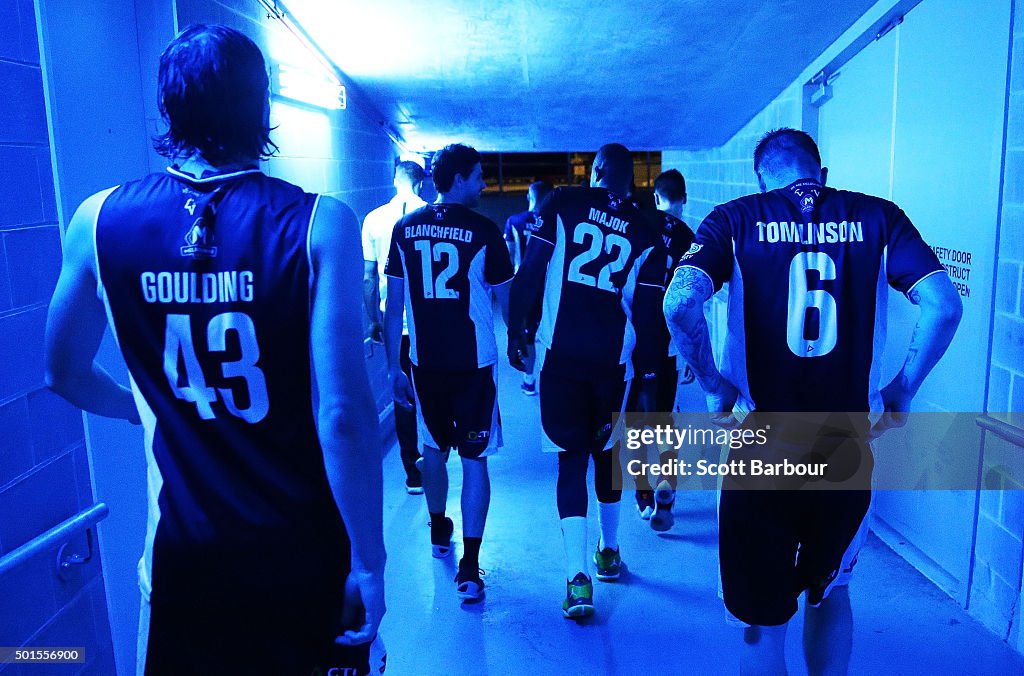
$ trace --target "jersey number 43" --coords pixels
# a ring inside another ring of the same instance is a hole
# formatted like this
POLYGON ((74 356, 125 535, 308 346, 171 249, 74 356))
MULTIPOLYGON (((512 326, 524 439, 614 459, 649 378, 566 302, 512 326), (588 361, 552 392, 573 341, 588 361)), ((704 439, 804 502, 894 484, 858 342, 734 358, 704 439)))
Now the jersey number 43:
POLYGON ((218 388, 208 387, 194 347, 190 315, 168 314, 166 324, 163 368, 172 392, 177 398, 196 405, 200 418, 208 420, 216 418, 212 405, 220 397, 229 413, 249 423, 258 423, 270 411, 265 375, 257 365, 260 355, 253 321, 246 313, 230 312, 216 315, 210 319, 206 332, 207 349, 211 352, 224 352, 227 348, 227 331, 234 331, 238 337, 241 350, 240 360, 220 364, 222 378, 240 378, 244 380, 248 395, 248 406, 242 409, 237 405, 234 390, 230 387, 218 388), (184 374, 180 372, 179 364, 184 366, 184 374))

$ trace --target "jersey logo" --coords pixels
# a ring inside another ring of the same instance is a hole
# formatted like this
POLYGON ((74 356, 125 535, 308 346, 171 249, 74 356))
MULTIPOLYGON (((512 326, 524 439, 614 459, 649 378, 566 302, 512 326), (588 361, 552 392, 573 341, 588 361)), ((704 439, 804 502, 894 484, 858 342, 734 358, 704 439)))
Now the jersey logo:
POLYGON ((186 234, 184 238, 186 245, 180 248, 181 255, 184 257, 201 258, 212 258, 217 256, 218 248, 213 245, 213 236, 204 223, 203 218, 197 218, 186 234))
POLYGON ((689 249, 682 257, 684 260, 694 255, 700 251, 703 247, 703 245, 695 243, 692 243, 689 249))
POLYGON ((609 208, 613 210, 617 210, 620 206, 623 201, 617 197, 613 196, 609 196, 609 208))
POLYGON ((810 214, 814 209, 817 201, 821 193, 821 186, 817 182, 808 180, 795 183, 788 188, 798 200, 798 205, 802 214, 810 214))

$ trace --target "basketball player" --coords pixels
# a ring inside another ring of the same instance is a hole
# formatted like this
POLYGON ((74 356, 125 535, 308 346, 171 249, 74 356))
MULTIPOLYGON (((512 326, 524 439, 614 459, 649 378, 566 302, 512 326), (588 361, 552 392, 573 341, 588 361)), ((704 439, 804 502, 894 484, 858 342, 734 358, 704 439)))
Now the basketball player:
POLYGON ((455 581, 458 596, 469 603, 481 600, 485 589, 479 569, 479 555, 490 497, 487 457, 502 446, 496 391, 497 352, 492 314, 492 292, 507 318, 509 284, 514 273, 501 231, 494 222, 473 211, 485 186, 478 152, 466 145, 452 144, 434 154, 431 173, 439 195, 437 202, 413 212, 396 223, 385 273, 389 277, 385 321, 385 338, 396 405, 406 406, 415 401, 423 453, 423 481, 430 519, 432 550, 435 557, 446 557, 452 550, 453 521, 445 515, 448 489, 447 459, 452 447, 458 450, 463 470, 462 510, 464 551, 455 581), (401 371, 398 351, 403 310, 409 322, 411 380, 401 371))
MULTIPOLYGON (((734 426, 733 408, 759 412, 823 412, 839 422, 812 441, 815 445, 848 424, 844 434, 870 468, 870 453, 865 444, 869 411, 885 411, 878 432, 911 407, 913 397, 952 339, 962 313, 960 300, 941 265, 901 208, 881 198, 827 187, 819 153, 810 135, 785 127, 766 134, 754 150, 754 166, 761 192, 720 205, 703 221, 668 290, 664 306, 674 341, 707 395, 708 409, 725 426, 734 426), (893 287, 921 310, 903 369, 880 391, 873 366, 885 338, 887 285, 893 287), (702 306, 723 283, 729 282, 729 316, 722 372, 715 366, 702 306)), ((798 595, 807 590, 804 653, 810 673, 846 673, 852 643, 849 599, 838 570, 871 502, 869 482, 862 490, 723 490, 720 505, 720 563, 725 605, 733 616, 747 624, 740 670, 744 673, 785 673, 784 644, 787 623, 797 609, 798 595)), ((751 454, 749 447, 731 451, 730 458, 751 454)))
MULTIPOLYGON (((552 191, 552 186, 543 180, 530 183, 527 195, 528 201, 528 210, 512 215, 506 220, 504 236, 512 258, 514 268, 517 272, 523 259, 530 236, 538 228, 537 213, 539 204, 552 191)), ((531 349, 522 378, 521 391, 528 396, 536 396, 536 389, 533 356, 536 352, 531 349)), ((539 321, 540 308, 539 304, 528 320, 527 340, 532 344, 539 321)))
POLYGON ((369 647, 384 612, 381 459, 376 413, 361 350, 359 228, 348 206, 262 174, 257 163, 276 149, 268 137, 268 80, 264 59, 253 41, 229 27, 197 25, 184 30, 164 49, 159 68, 159 108, 169 128, 156 147, 175 163, 167 170, 96 194, 81 204, 67 227, 63 267, 49 311, 46 339, 47 382, 56 392, 87 411, 143 423, 148 469, 149 523, 139 572, 143 598, 138 658, 140 674, 274 673, 306 675, 314 669, 369 673, 369 647), (131 374, 131 391, 118 385, 94 360, 105 325, 111 329, 131 374), (355 620, 341 627, 343 614, 355 620))
POLYGON ((633 372, 634 357, 642 389, 638 409, 653 411, 657 368, 664 345, 658 339, 657 325, 663 322, 659 312, 666 270, 659 225, 626 198, 633 178, 633 159, 623 145, 610 144, 600 147, 593 164, 591 188, 558 188, 541 203, 537 230, 532 234, 525 258, 513 286, 509 328, 509 358, 513 366, 523 371, 529 351, 527 316, 543 295, 543 306, 536 338, 543 449, 558 453, 557 501, 565 549, 567 594, 562 607, 565 618, 580 618, 594 614, 593 588, 586 561, 587 469, 590 457, 594 459, 601 534, 593 559, 599 581, 617 581, 623 569, 617 537, 621 489, 615 489, 611 448, 612 413, 623 411, 633 372))
MULTIPOLYGON (((383 342, 382 315, 385 306, 387 289, 384 270, 390 248, 390 242, 395 223, 407 214, 425 205, 419 195, 425 176, 424 168, 412 161, 402 161, 396 167, 394 181, 396 195, 387 203, 368 213, 363 222, 362 239, 364 266, 363 297, 368 319, 368 338, 376 342, 383 342)), ((401 460, 406 474, 406 489, 409 494, 423 494, 421 474, 416 464, 419 459, 415 411, 397 405, 394 409, 394 419, 401 460)), ((409 343, 407 323, 403 321, 400 358, 403 372, 409 374, 409 343)))
MULTIPOLYGON (((666 250, 666 284, 682 255, 686 252, 693 240, 693 233, 682 219, 683 211, 687 199, 685 181, 679 170, 671 169, 657 176, 654 185, 654 200, 658 213, 663 243, 666 250)), ((658 484, 657 491, 651 489, 646 475, 636 476, 637 490, 635 494, 638 512, 643 520, 649 520, 653 530, 660 532, 670 530, 674 523, 672 511, 675 497, 675 475, 668 475, 658 484)), ((658 367, 655 407, 658 412, 670 412, 674 410, 681 369, 689 374, 685 364, 677 364, 677 351, 671 345, 666 324, 662 322, 657 325, 663 336, 663 342, 669 346, 658 367)), ((665 452, 662 464, 676 455, 665 452)), ((635 405, 635 401, 630 401, 627 406, 631 410, 635 405)))

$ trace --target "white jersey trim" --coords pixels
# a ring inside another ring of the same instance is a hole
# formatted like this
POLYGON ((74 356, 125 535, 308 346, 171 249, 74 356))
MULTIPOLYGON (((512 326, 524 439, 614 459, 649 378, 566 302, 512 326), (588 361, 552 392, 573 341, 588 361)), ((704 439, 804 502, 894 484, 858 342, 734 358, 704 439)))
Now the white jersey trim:
POLYGON ((192 183, 201 184, 213 183, 248 174, 257 174, 262 173, 260 169, 256 168, 248 169, 216 175, 204 178, 199 178, 186 173, 172 167, 167 167, 166 171, 170 174, 188 181, 192 183))
MULTIPOLYGON (((156 423, 155 415, 139 389, 134 378, 129 374, 131 390, 144 430, 144 447, 147 469, 147 527, 143 554, 137 565, 139 587, 145 603, 149 602, 152 588, 153 548, 161 513, 159 505, 159 497, 163 484, 163 479, 153 451, 156 423)), ((93 237, 94 259, 97 277, 97 296, 102 301, 113 338, 120 349, 119 337, 106 290, 103 282, 98 250, 98 221, 103 204, 116 187, 108 190, 99 204, 93 217, 93 237)))
POLYGON ((939 274, 947 274, 945 270, 942 270, 937 270, 930 272, 926 274, 915 282, 910 287, 904 295, 909 298, 910 295, 913 291, 915 287, 926 279, 934 275, 939 274))

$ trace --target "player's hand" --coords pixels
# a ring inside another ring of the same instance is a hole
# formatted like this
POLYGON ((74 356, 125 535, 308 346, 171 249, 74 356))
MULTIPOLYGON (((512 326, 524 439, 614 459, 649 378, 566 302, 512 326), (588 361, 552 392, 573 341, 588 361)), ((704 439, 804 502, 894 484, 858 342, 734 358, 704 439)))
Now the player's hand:
POLYGON ((647 380, 641 380, 639 385, 640 389, 639 391, 636 405, 638 412, 647 413, 655 412, 657 409, 657 382, 654 378, 647 380))
POLYGON ((340 629, 335 641, 338 645, 352 646, 369 642, 376 637, 380 623, 386 611, 384 591, 383 571, 353 570, 346 579, 344 601, 340 629))
POLYGON ((695 380, 695 375, 689 365, 685 365, 681 378, 681 384, 685 385, 693 383, 695 380))
POLYGON ((882 389, 881 394, 884 406, 884 411, 881 417, 872 427, 869 434, 871 440, 877 438, 890 429, 902 427, 907 423, 907 413, 910 409, 913 398, 913 394, 907 391, 896 379, 882 389))
POLYGON ((525 335, 518 334, 518 335, 509 334, 507 352, 510 365, 517 370, 524 372, 528 371, 526 363, 530 356, 533 346, 529 344, 525 335))
POLYGON ((740 423, 732 413, 739 395, 737 388, 733 384, 723 377, 719 377, 717 386, 712 390, 705 393, 708 410, 711 414, 711 420, 713 424, 729 429, 737 427, 740 423))
POLYGON ((393 399, 396 405, 406 409, 411 409, 414 405, 414 394, 412 386, 407 375, 402 370, 396 370, 391 372, 391 378, 393 399))
POLYGON ((370 339, 373 343, 383 344, 383 328, 381 322, 372 322, 368 325, 365 338, 370 339))

